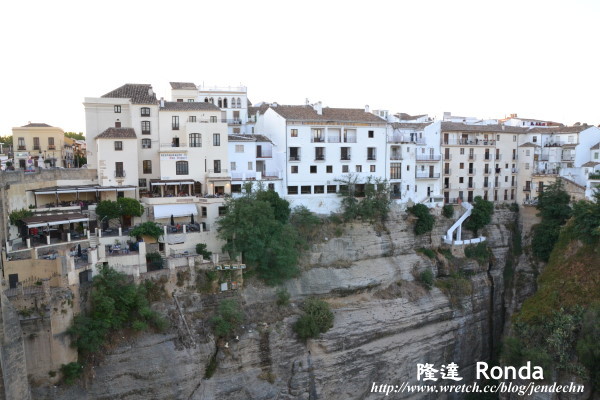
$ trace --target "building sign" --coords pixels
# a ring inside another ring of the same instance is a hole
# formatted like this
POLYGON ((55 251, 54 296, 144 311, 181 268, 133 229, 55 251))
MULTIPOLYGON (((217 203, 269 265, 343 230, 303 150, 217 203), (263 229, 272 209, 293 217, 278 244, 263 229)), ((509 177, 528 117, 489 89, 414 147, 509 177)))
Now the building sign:
POLYGON ((172 160, 178 160, 176 161, 183 160, 188 160, 187 153, 161 153, 160 155, 161 161, 172 160))
POLYGON ((22 158, 28 157, 29 155, 29 153, 27 152, 16 152, 15 155, 15 157, 22 158))

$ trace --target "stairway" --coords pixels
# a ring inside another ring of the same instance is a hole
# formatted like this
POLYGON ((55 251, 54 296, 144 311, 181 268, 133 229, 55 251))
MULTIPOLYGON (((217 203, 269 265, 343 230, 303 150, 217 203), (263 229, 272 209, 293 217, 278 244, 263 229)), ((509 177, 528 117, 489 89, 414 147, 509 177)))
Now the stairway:
POLYGON ((486 240, 486 238, 482 236, 478 238, 472 239, 462 240, 462 223, 471 215, 473 206, 467 202, 462 202, 461 205, 466 210, 464 214, 449 228, 446 234, 443 238, 444 243, 452 245, 461 245, 468 244, 479 243, 486 240), (454 234, 455 230, 457 233, 455 241, 453 238, 454 234))

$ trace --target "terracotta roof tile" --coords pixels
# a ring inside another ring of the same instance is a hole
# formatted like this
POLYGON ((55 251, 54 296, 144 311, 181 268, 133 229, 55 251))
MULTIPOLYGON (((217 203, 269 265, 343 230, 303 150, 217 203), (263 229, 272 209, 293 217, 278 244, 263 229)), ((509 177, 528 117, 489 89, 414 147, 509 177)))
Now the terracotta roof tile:
POLYGON ((188 89, 197 90, 197 88, 195 84, 191 82, 170 82, 171 88, 175 90, 180 89, 188 89))
POLYGON ((575 126, 566 127, 568 126, 556 127, 551 127, 541 128, 537 127, 533 128, 530 128, 529 132, 532 133, 579 133, 587 129, 593 127, 586 125, 579 125, 575 126))
POLYGON ((467 132, 480 132, 484 133, 488 132, 507 133, 526 133, 530 131, 526 128, 507 126, 498 124, 488 125, 472 125, 460 123, 452 122, 441 122, 441 131, 444 132, 450 131, 467 132))
POLYGON ((591 147, 591 151, 592 150, 600 149, 600 142, 591 147))
POLYGON ((25 127, 53 127, 45 123, 28 123, 28 124, 21 127, 25 127))
POLYGON ((220 108, 211 103, 203 102, 165 102, 163 107, 160 108, 160 111, 220 111, 220 108))
POLYGON ((594 167, 598 165, 600 165, 600 163, 598 162, 589 161, 585 163, 581 166, 584 167, 594 167))
POLYGON ((95 139, 111 139, 115 138, 134 139, 137 137, 133 128, 120 128, 110 127, 96 137, 95 139))
POLYGON ((102 98, 123 98, 130 99, 133 104, 156 104, 157 100, 156 95, 152 90, 152 86, 149 84, 126 84, 102 96, 102 98))
POLYGON ((304 105, 278 105, 269 107, 283 117, 289 120, 296 120, 344 122, 357 122, 386 123, 386 121, 379 117, 362 109, 336 108, 323 107, 321 116, 310 106, 304 105))
POLYGON ((524 143, 518 146, 521 147, 539 147, 539 146, 535 144, 530 142, 525 142, 527 143, 524 143))
POLYGON ((395 129, 408 129, 421 130, 432 123, 433 122, 430 122, 426 123, 392 123, 392 128, 395 129))

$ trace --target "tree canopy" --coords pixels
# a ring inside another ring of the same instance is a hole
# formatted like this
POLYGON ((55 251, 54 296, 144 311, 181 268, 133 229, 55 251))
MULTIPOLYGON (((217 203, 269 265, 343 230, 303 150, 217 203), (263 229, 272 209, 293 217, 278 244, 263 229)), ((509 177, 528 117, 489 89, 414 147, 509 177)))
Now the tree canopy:
POLYGON ((434 225, 435 221, 434 217, 430 213, 429 208, 423 204, 418 203, 408 209, 408 213, 409 212, 418 218, 415 224, 414 231, 416 235, 421 235, 427 232, 431 231, 434 225))
POLYGON ((480 196, 475 196, 473 203, 473 208, 470 216, 465 223, 465 227, 470 230, 477 234, 478 230, 482 228, 491 222, 491 219, 494 209, 493 203, 489 201, 485 200, 480 196))
POLYGON ((114 219, 119 219, 122 224, 122 216, 135 216, 140 217, 143 213, 143 207, 138 200, 131 198, 123 198, 125 197, 117 199, 117 202, 109 200, 100 201, 97 206, 96 211, 97 216, 102 220, 105 219, 109 220, 114 219))
POLYGON ((226 203, 227 212, 217 223, 219 237, 227 242, 222 248, 232 257, 236 257, 241 254, 244 262, 255 267, 260 277, 270 284, 276 284, 297 274, 297 262, 299 254, 300 240, 297 233, 287 220, 290 213, 289 203, 279 201, 276 191, 266 195, 260 190, 255 193, 249 193, 245 196, 237 199, 231 199, 226 203), (287 210, 282 209, 287 203, 287 210), (270 200, 258 200, 267 198, 270 200))
POLYGON ((65 132, 64 136, 70 138, 78 140, 85 140, 85 137, 83 133, 81 132, 77 133, 73 132, 65 132))

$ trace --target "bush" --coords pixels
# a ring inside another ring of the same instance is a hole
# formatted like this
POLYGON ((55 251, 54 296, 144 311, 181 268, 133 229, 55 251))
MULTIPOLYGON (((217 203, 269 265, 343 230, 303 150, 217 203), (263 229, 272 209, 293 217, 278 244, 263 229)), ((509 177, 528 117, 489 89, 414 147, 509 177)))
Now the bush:
POLYGON ((549 221, 544 221, 533 228, 533 232, 531 245, 532 251, 534 256, 543 261, 548 261, 554 246, 558 239, 560 232, 560 226, 557 222, 549 221))
POLYGON ((465 227, 470 230, 477 234, 478 230, 482 228, 491 222, 491 217, 494 210, 494 206, 492 202, 485 200, 480 196, 475 196, 473 203, 473 208, 471 214, 468 218, 465 223, 465 227))
POLYGON ((71 385, 81 376, 83 371, 83 367, 80 363, 76 362, 72 362, 67 364, 63 364, 61 367, 61 371, 63 375, 63 380, 66 385, 71 385))
POLYGON ((162 227, 158 224, 151 221, 147 221, 136 226, 129 231, 129 236, 139 238, 146 236, 150 237, 157 240, 162 236, 164 232, 162 227))
POLYGON ((202 255, 204 259, 209 260, 211 259, 212 253, 213 252, 208 251, 207 248, 207 244, 203 243, 198 243, 196 246, 196 252, 198 255, 202 255))
POLYGON ((436 256, 436 254, 434 250, 426 248, 420 248, 416 251, 423 254, 429 258, 434 259, 436 256))
POLYGON ((24 209, 16 210, 14 211, 9 214, 9 220, 11 225, 16 226, 20 228, 24 226, 23 222, 21 221, 24 217, 25 218, 33 216, 33 212, 27 209, 23 208, 24 209))
POLYGON ((491 252, 486 243, 483 242, 475 245, 469 245, 465 247, 464 252, 466 257, 477 260, 480 265, 485 265, 489 260, 491 256, 491 252))
POLYGON ((447 204, 443 206, 442 211, 442 215, 447 218, 453 218, 454 214, 454 208, 452 205, 448 204, 447 204))
POLYGON ((314 298, 309 298, 304 304, 303 309, 305 313, 294 325, 294 330, 300 339, 305 340, 309 338, 315 338, 327 331, 333 326, 334 316, 327 302, 314 298))
POLYGON ((420 273, 419 277, 419 281, 425 286, 428 288, 426 289, 430 289, 433 287, 434 279, 434 275, 432 271, 428 268, 420 273))
POLYGON ((415 235, 421 235, 431 231, 434 225, 435 219, 430 213, 429 208, 423 204, 417 204, 407 209, 409 212, 418 218, 414 228, 415 235))
POLYGON ((284 288, 278 288, 276 292, 277 300, 276 302, 278 306, 285 306, 289 305, 290 299, 290 295, 288 291, 284 288))
POLYGON ((244 316, 238 301, 231 299, 225 299, 219 305, 218 314, 212 318, 216 335, 220 337, 226 337, 232 333, 244 320, 244 316))

